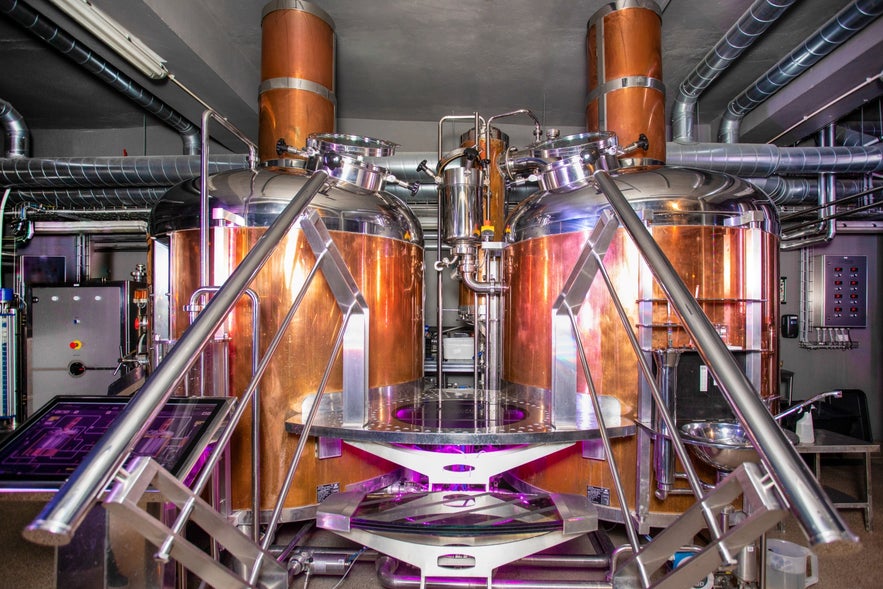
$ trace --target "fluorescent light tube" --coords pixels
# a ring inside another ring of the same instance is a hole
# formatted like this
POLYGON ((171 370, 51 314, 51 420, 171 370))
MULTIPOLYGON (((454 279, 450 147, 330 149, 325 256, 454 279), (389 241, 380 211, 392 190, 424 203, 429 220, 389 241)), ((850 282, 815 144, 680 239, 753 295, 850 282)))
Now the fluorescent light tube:
POLYGON ((99 9, 87 0, 49 0, 53 4, 113 50, 123 58, 131 65, 147 76, 154 79, 162 79, 168 76, 169 72, 164 66, 165 60, 153 51, 116 21, 99 9))

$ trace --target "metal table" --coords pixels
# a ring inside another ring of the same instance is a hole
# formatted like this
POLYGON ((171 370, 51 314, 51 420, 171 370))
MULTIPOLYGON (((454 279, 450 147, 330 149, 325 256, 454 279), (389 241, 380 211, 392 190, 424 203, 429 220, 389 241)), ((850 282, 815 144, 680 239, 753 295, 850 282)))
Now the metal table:
POLYGON ((866 441, 827 430, 815 429, 815 442, 811 444, 799 443, 795 447, 800 454, 812 454, 814 461, 813 465, 816 478, 821 482, 821 454, 863 454, 865 471, 865 489, 864 500, 857 499, 835 489, 825 488, 835 507, 849 509, 864 509, 865 529, 870 532, 872 528, 872 495, 870 453, 880 451, 880 444, 866 441))

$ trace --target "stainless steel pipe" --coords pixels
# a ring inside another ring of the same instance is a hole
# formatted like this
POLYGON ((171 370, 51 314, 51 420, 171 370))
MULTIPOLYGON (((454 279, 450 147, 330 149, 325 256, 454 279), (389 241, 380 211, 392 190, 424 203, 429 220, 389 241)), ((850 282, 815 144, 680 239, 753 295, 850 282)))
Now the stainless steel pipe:
POLYGON ((694 142, 698 140, 696 106, 700 96, 721 74, 773 24, 779 19, 782 15, 796 0, 756 0, 685 78, 680 85, 678 94, 673 105, 671 123, 673 141, 694 142))
POLYGON ((739 139, 742 120, 745 116, 795 78, 809 69, 876 19, 883 11, 883 0, 854 0, 824 24, 798 47, 770 68, 753 83, 730 101, 721 119, 717 141, 725 143, 736 143, 739 139))
POLYGON ((71 476, 69 480, 23 532, 25 538, 35 543, 50 546, 66 545, 70 542, 77 528, 146 430, 199 355, 211 337, 312 199, 321 189, 328 177, 325 172, 317 171, 301 188, 247 255, 150 377, 110 428, 71 476))
POLYGON ((30 152, 30 136, 28 128, 21 114, 8 102, 0 98, 0 123, 3 127, 6 140, 6 148, 5 157, 10 158, 14 158, 27 157, 30 152))
POLYGON ((702 309, 615 183, 605 171, 596 171, 594 178, 642 255, 657 281, 680 316, 699 353, 705 361, 728 402, 744 425, 751 441, 766 468, 787 500, 790 510, 804 529, 811 543, 815 544, 839 541, 859 541, 843 521, 798 453, 775 422, 750 382, 702 309))

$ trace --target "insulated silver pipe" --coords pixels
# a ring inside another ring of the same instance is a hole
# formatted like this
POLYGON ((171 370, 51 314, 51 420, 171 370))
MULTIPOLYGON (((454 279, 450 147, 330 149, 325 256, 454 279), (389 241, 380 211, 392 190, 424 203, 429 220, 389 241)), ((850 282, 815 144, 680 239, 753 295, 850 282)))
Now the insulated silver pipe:
POLYGON ((6 148, 5 157, 10 158, 17 158, 28 157, 30 150, 30 140, 28 128, 21 114, 8 102, 0 98, 0 123, 3 127, 6 140, 6 148))
POLYGON ((694 142, 698 140, 696 125, 697 121, 696 105, 701 94, 713 82, 783 14, 796 0, 756 0, 688 75, 679 86, 679 92, 675 100, 672 113, 672 140, 682 142, 694 142))
MULTIPOLYGON (((831 205, 836 198, 835 187, 835 176, 830 173, 821 173, 818 177, 818 205, 824 209, 819 211, 819 223, 815 227, 789 232, 782 231, 780 249, 785 250, 794 249, 811 245, 828 243, 835 238, 836 231, 836 225, 833 219, 824 220, 824 218, 832 214, 837 210, 831 205)), ((832 146, 835 139, 834 123, 827 126, 819 132, 819 146, 832 146)))
POLYGON ((60 28, 57 24, 37 12, 20 0, 0 0, 0 13, 5 14, 21 26, 31 32, 70 59, 98 78, 181 135, 183 143, 183 154, 198 155, 200 142, 198 129, 182 115, 163 102, 157 97, 60 28))
POLYGON ((68 481, 23 532, 24 538, 35 543, 50 546, 67 545, 97 498, 107 486, 134 446, 144 433, 222 322, 312 199, 323 186, 328 177, 324 171, 317 171, 301 188, 190 326, 110 428, 71 476, 68 481))
MULTIPOLYGON (((18 158, 0 159, 0 185, 16 188, 35 187, 60 187, 65 188, 88 187, 166 187, 200 176, 200 157, 196 155, 178 156, 81 157, 63 158, 18 158)), ((209 165, 209 174, 248 167, 248 160, 245 154, 212 155, 209 165)))
MULTIPOLYGON (((782 206, 808 204, 817 202, 819 191, 819 183, 817 178, 787 178, 780 176, 773 176, 766 178, 744 178, 766 194, 774 204, 782 206)), ((863 181, 859 179, 836 179, 835 185, 836 194, 841 195, 845 198, 860 194, 869 194, 863 181)))
POLYGON ((883 0, 855 0, 828 21, 787 56, 769 69, 751 85, 730 101, 721 120, 718 136, 719 141, 727 143, 735 143, 739 141, 742 119, 750 112, 793 79, 810 68, 876 19, 883 11, 883 0))
MULTIPOLYGON (((821 172, 858 173, 883 172, 883 146, 878 145, 863 147, 782 147, 766 144, 677 143, 666 142, 666 164, 673 166, 693 167, 729 173, 742 177, 757 178, 785 174, 816 174, 821 172)), ((396 177, 408 181, 417 180, 416 166, 409 172, 407 168, 410 163, 426 159, 432 162, 435 153, 410 152, 390 158, 383 159, 379 165, 397 168, 396 177)))
POLYGON ((836 144, 846 146, 864 146, 873 145, 880 142, 880 138, 855 129, 852 129, 846 126, 842 126, 838 125, 836 129, 836 144))
MULTIPOLYGON (((883 191, 883 185, 872 188, 833 200, 828 203, 808 208, 801 208, 799 211, 780 216, 779 221, 783 224, 787 221, 793 221, 801 218, 810 213, 822 210, 831 206, 841 206, 869 195, 878 192, 883 191)), ((876 202, 867 203, 868 208, 875 206, 883 206, 883 204, 876 202)), ((849 209, 849 214, 856 209, 849 209)))
POLYGON ((728 173, 742 177, 762 177, 780 174, 815 174, 824 172, 841 173, 866 173, 883 171, 883 149, 877 146, 867 147, 782 147, 766 144, 732 144, 710 143, 683 144, 671 142, 667 144, 667 165, 701 168, 728 173))
MULTIPOLYGON (((816 147, 782 147, 764 144, 730 144, 708 143, 682 144, 670 141, 667 145, 667 161, 669 165, 687 166, 726 172, 749 178, 770 176, 778 174, 815 174, 820 172, 853 173, 883 172, 883 146, 822 148, 816 147)), ((168 186, 198 176, 200 159, 196 156, 132 156, 124 157, 34 158, 0 158, 0 186, 62 188, 93 187, 149 187, 168 186)), ((388 158, 377 158, 377 165, 393 170, 396 177, 410 182, 421 178, 415 169, 421 160, 428 159, 431 168, 436 154, 429 152, 411 152, 388 158)), ((210 174, 248 167, 247 154, 211 155, 209 169, 210 174)))
POLYGON ((13 189, 11 199, 12 204, 29 203, 51 207, 53 211, 46 211, 50 216, 57 213, 57 209, 62 208, 72 209, 81 208, 97 208, 101 211, 117 208, 123 208, 126 213, 133 208, 148 208, 156 204, 167 191, 167 187, 135 187, 91 188, 85 187, 81 189, 57 188, 35 188, 13 189))
POLYGON ((787 500, 791 512, 802 526, 812 544, 842 541, 856 542, 858 538, 847 527, 798 453, 772 418, 756 391, 719 335, 668 259, 610 176, 605 171, 596 171, 594 177, 661 287, 680 316, 688 333, 711 372, 728 402, 745 427, 751 441, 766 468, 787 500))

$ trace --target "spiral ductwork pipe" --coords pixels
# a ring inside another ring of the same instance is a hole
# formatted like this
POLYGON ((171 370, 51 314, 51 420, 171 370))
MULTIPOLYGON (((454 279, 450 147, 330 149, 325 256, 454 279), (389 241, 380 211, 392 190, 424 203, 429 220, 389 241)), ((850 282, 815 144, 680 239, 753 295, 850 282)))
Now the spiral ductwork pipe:
POLYGON ((837 145, 848 146, 869 146, 881 142, 878 138, 872 135, 867 134, 859 130, 853 129, 843 126, 837 126, 836 131, 835 140, 837 145))
POLYGON ((872 22, 883 12, 883 0, 855 0, 822 26, 799 47, 781 60, 729 103, 722 119, 717 140, 728 143, 734 143, 739 140, 741 124, 743 117, 796 77, 814 65, 872 22))
POLYGON ((3 127, 6 140, 6 148, 5 157, 10 158, 19 158, 28 156, 30 148, 30 141, 28 128, 21 114, 7 101, 0 99, 0 123, 3 127))
POLYGON ((741 177, 765 177, 778 174, 814 174, 823 172, 840 173, 866 173, 883 171, 883 150, 878 147, 783 147, 765 144, 730 144, 708 143, 686 144, 668 143, 668 161, 670 165, 700 168, 729 173, 741 177))
POLYGON ((19 0, 0 0, 0 13, 5 14, 21 26, 100 79, 109 86, 176 131, 182 136, 185 154, 194 155, 199 153, 200 147, 199 129, 179 113, 164 103, 157 97, 86 47, 51 21, 19 0))
POLYGON ((53 208, 116 209, 149 208, 158 202, 167 191, 165 187, 146 188, 142 187, 121 187, 117 188, 74 189, 62 188, 41 188, 17 190, 13 190, 10 196, 10 201, 13 205, 27 202, 53 208))
MULTIPOLYGON (((785 178, 778 175, 766 178, 747 178, 746 180, 762 191, 777 205, 789 205, 812 204, 817 203, 819 191, 819 183, 817 178, 785 178)), ((835 184, 836 194, 840 197, 846 197, 863 191, 867 188, 861 180, 853 179, 838 179, 835 184)))
POLYGON ((723 73, 725 69, 759 38, 796 0, 756 0, 681 83, 673 108, 672 121, 672 137, 674 141, 691 142, 697 141, 696 124, 697 120, 696 105, 702 92, 723 73))
MULTIPOLYGON (((200 175, 200 156, 131 156, 127 157, 93 157, 54 159, 42 158, 12 158, 0 160, 0 186, 17 188, 30 187, 58 187, 62 188, 85 187, 112 187, 129 186, 154 187, 169 186, 200 175)), ((208 171, 213 174, 223 171, 248 167, 246 155, 212 155, 208 171)))

